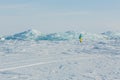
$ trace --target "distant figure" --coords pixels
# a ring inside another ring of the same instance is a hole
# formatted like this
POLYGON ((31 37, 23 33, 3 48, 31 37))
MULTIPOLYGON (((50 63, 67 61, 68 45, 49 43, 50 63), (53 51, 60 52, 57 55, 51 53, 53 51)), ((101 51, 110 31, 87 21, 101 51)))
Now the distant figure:
POLYGON ((82 33, 81 35, 80 33, 79 38, 80 44, 82 41, 82 33))

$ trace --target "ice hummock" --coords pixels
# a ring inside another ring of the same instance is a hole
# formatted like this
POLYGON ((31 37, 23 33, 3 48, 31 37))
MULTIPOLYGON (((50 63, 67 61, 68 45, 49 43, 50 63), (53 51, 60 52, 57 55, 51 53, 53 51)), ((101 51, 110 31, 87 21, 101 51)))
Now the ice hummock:
POLYGON ((39 36, 41 35, 41 32, 38 31, 33 29, 29 29, 29 30, 22 32, 9 36, 8 36, 4 39, 9 40, 34 40, 39 36))
POLYGON ((78 39, 79 33, 74 31, 65 31, 67 32, 63 32, 53 33, 47 34, 43 36, 40 36, 36 39, 39 40, 53 40, 51 41, 56 40, 56 41, 63 40, 69 40, 78 39))
POLYGON ((111 40, 111 39, 114 40, 120 40, 120 32, 106 31, 108 32, 101 33, 106 36, 111 40))
POLYGON ((82 34, 83 34, 83 39, 86 40, 114 40, 112 39, 117 40, 115 39, 119 40, 120 38, 120 33, 119 32, 115 32, 109 31, 99 34, 95 34, 91 33, 83 32, 70 31, 62 32, 53 33, 45 34, 33 29, 32 29, 22 32, 12 35, 5 37, 5 40, 36 40, 34 41, 38 40, 36 41, 43 40, 55 41, 70 40, 78 40, 79 39, 79 35, 82 34))

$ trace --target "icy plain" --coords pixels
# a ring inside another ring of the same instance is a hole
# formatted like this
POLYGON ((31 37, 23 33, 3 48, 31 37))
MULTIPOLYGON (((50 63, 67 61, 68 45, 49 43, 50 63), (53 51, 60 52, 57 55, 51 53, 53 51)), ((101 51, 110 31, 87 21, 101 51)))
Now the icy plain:
POLYGON ((71 31, 70 31, 63 33, 57 33, 49 34, 45 35, 37 32, 34 30, 30 30, 10 36, 6 36, 5 39, 0 41, 0 80, 120 80, 120 37, 119 33, 117 33, 107 32, 99 35, 91 34, 84 33, 83 41, 81 44, 77 38, 79 37, 79 33, 75 33, 71 31))

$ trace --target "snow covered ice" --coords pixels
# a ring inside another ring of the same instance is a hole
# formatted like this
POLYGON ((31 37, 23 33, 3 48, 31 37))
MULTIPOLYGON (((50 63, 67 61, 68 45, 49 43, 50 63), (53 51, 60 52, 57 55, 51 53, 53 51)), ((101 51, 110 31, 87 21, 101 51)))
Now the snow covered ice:
POLYGON ((44 34, 38 31, 34 30, 29 30, 19 33, 12 35, 6 36, 3 38, 5 39, 0 41, 0 80, 120 80, 120 33, 118 32, 110 32, 112 31, 105 32, 101 34, 93 34, 82 32, 83 34, 83 41, 84 42, 80 43, 78 38, 80 33, 79 32, 69 31, 65 32, 57 33, 44 34))

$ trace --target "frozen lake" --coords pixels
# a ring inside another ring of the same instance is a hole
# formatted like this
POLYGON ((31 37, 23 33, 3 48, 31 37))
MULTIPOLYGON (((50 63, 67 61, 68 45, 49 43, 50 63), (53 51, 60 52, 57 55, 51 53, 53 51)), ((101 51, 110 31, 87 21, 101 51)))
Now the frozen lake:
POLYGON ((19 41, 15 41, 12 40, 8 41, 0 42, 0 79, 3 80, 119 80, 120 78, 120 45, 119 41, 110 40, 101 42, 102 41, 83 41, 83 43, 78 43, 80 42, 76 40, 66 41, 19 41))

